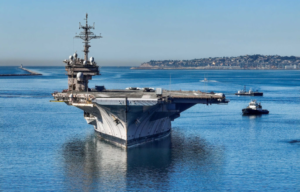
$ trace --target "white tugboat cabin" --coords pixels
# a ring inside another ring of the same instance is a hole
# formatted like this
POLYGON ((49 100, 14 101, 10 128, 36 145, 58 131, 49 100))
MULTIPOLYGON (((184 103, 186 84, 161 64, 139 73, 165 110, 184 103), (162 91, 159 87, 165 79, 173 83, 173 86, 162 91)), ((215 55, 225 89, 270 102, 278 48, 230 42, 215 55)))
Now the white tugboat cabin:
POLYGON ((252 100, 249 104, 247 108, 243 109, 242 110, 242 111, 244 115, 253 114, 268 114, 269 112, 268 110, 264 109, 262 109, 261 103, 257 103, 257 101, 256 100, 252 100))

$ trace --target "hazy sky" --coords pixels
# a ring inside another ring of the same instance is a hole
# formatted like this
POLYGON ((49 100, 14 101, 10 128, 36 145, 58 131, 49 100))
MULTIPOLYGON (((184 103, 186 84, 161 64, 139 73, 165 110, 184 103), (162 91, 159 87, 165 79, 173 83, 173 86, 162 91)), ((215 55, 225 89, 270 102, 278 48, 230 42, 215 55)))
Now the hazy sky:
POLYGON ((22 63, 26 65, 58 65, 63 66, 62 60, 66 59, 77 50, 80 57, 83 57, 83 47, 82 40, 73 38, 78 31, 79 22, 84 23, 85 12, 89 14, 89 22, 92 26, 94 21, 96 28, 93 32, 97 34, 101 33, 104 38, 91 41, 90 56, 94 56, 97 63, 102 66, 115 65, 138 65, 149 60, 180 59, 188 59, 225 56, 236 56, 249 54, 286 55, 300 55, 300 0, 294 0, 194 0, 110 0, 104 1, 96 0, 84 1, 40 0, 36 1, 26 0, 0 0, 0 65, 18 65, 22 63))

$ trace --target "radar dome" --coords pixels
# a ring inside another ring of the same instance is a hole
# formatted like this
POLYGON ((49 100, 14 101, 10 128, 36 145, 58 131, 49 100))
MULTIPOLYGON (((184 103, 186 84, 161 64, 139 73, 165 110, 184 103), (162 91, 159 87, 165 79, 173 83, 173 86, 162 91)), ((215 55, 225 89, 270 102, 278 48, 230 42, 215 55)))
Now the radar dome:
POLYGON ((83 74, 84 73, 81 72, 77 73, 76 78, 77 76, 77 81, 83 81, 83 74))
POLYGON ((94 61, 94 57, 90 57, 90 63, 92 64, 94 61))
POLYGON ((70 60, 73 60, 73 56, 71 54, 69 57, 70 60))
POLYGON ((86 65, 87 63, 87 61, 83 61, 83 65, 86 65))
POLYGON ((74 59, 75 58, 77 58, 77 56, 78 56, 76 52, 73 54, 74 59))

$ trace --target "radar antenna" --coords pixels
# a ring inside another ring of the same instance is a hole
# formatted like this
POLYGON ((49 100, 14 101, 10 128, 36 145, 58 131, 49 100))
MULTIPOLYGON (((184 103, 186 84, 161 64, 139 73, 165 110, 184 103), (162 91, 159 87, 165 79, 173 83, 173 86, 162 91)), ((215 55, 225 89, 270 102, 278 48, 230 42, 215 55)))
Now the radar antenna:
POLYGON ((88 23, 88 15, 86 12, 86 18, 83 20, 86 20, 86 24, 85 26, 80 23, 79 24, 79 29, 83 29, 83 30, 79 35, 75 36, 75 38, 79 38, 83 40, 84 40, 84 49, 83 51, 85 55, 84 60, 87 61, 88 61, 88 57, 89 47, 92 47, 89 45, 89 41, 92 39, 96 39, 101 38, 103 37, 100 35, 98 36, 94 34, 94 33, 89 30, 94 29, 95 29, 95 23, 93 26, 89 26, 88 23))

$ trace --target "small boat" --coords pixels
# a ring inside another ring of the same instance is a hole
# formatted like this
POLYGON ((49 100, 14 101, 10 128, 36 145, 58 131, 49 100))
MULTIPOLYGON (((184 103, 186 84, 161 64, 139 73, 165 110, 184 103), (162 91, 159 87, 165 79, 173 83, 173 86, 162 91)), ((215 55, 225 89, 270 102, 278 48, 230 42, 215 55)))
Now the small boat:
POLYGON ((239 90, 236 94, 235 92, 235 95, 250 96, 263 96, 263 92, 259 92, 256 90, 257 91, 252 91, 252 89, 251 89, 248 91, 246 91, 246 87, 245 85, 243 90, 239 90))
POLYGON ((242 109, 243 114, 246 115, 256 115, 265 114, 269 114, 269 111, 265 109, 262 109, 262 108, 261 104, 256 102, 256 100, 252 100, 249 104, 247 108, 242 109))

